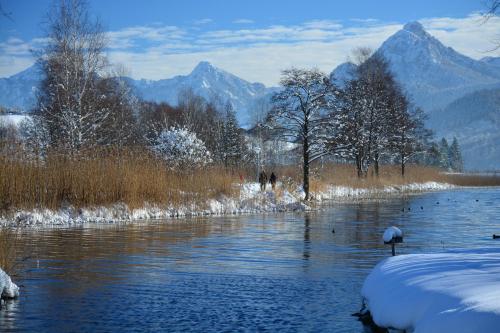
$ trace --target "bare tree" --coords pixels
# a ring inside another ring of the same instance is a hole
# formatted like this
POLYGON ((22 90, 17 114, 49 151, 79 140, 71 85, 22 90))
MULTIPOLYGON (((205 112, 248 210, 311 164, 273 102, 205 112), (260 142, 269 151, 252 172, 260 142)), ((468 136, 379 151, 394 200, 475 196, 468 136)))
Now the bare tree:
POLYGON ((388 63, 380 54, 372 54, 369 48, 359 48, 355 53, 358 64, 357 70, 353 79, 345 85, 341 100, 344 136, 351 147, 350 153, 355 160, 359 177, 365 176, 370 165, 374 165, 374 172, 378 177, 380 161, 387 150, 387 140, 391 125, 389 119, 391 96, 395 81, 389 69, 388 63))
POLYGON ((390 122, 391 126, 391 130, 389 134, 388 141, 390 150, 395 153, 395 157, 401 168, 401 175, 405 177, 405 169, 407 162, 417 155, 425 152, 432 134, 430 130, 426 129, 424 124, 427 117, 422 109, 418 108, 412 107, 405 96, 401 93, 399 89, 395 89, 392 101, 390 122))
POLYGON ((0 2, 0 15, 8 19, 13 22, 14 22, 13 18, 12 17, 12 13, 10 12, 5 11, 5 10, 0 2))
POLYGON ((88 12, 87 3, 83 0, 61 0, 56 3, 49 17, 48 44, 38 59, 45 75, 38 98, 38 108, 51 137, 51 144, 65 148, 72 152, 85 147, 91 146, 103 141, 104 129, 108 119, 113 111, 108 100, 109 88, 101 77, 109 64, 103 53, 106 43, 105 35, 98 21, 92 20, 88 12))
POLYGON ((293 68, 283 71, 281 83, 284 89, 274 95, 272 99, 273 107, 268 116, 266 126, 286 141, 301 144, 302 148, 303 168, 303 187, 305 194, 305 200, 309 200, 309 175, 310 163, 328 154, 328 128, 331 124, 329 120, 330 110, 333 106, 331 98, 334 94, 334 88, 327 76, 317 70, 306 70, 293 68))
MULTIPOLYGON (((497 17, 500 10, 500 0, 485 0, 484 4, 486 8, 486 12, 483 13, 484 21, 485 23, 493 17, 497 17)), ((499 38, 493 41, 495 47, 490 51, 494 51, 500 48, 500 35, 499 38)))
POLYGON ((484 12, 484 16, 487 18, 497 15, 499 10, 500 10, 500 0, 487 0, 485 4, 486 4, 486 8, 487 10, 485 14, 484 12))

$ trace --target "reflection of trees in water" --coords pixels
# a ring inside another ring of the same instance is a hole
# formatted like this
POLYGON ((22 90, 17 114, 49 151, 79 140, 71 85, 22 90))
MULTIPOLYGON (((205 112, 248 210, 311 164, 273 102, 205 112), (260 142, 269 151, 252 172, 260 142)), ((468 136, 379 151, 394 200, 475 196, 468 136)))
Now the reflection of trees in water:
POLYGON ((303 247, 304 245, 303 254, 303 258, 307 261, 310 257, 310 245, 311 247, 310 240, 310 222, 311 218, 309 214, 307 212, 304 217, 304 240, 303 247))
MULTIPOLYGON (((26 230, 19 244, 21 248, 31 248, 31 258, 23 275, 28 278, 30 269, 35 269, 38 263, 42 271, 36 273, 42 275, 46 274, 56 281, 46 284, 48 294, 54 295, 48 299, 58 300, 57 295, 67 283, 67 291, 83 296, 94 289, 98 288, 104 283, 127 278, 129 273, 134 271, 134 267, 141 271, 140 265, 144 264, 144 260, 136 258, 142 256, 148 256, 168 259, 171 254, 169 248, 178 243, 205 237, 215 231, 220 231, 220 224, 203 221, 192 220, 179 222, 169 222, 134 225, 95 226, 76 228, 44 230, 42 231, 26 230), (106 263, 113 261, 111 267, 106 263)), ((225 234, 237 232, 239 223, 233 223, 230 230, 224 230, 225 234)))
POLYGON ((376 247, 383 247, 381 240, 383 230, 390 225, 399 224, 402 219, 403 212, 401 212, 401 207, 404 207, 405 203, 404 199, 399 200, 381 201, 370 201, 357 203, 343 206, 337 211, 336 218, 347 223, 345 230, 344 238, 347 239, 361 249, 370 249, 376 247))

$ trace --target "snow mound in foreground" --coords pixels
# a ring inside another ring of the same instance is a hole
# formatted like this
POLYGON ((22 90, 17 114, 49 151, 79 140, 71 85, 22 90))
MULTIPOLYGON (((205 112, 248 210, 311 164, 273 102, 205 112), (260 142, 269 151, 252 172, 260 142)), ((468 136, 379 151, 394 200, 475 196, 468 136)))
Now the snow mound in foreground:
POLYGON ((500 332, 500 249, 479 250, 459 251, 451 253, 421 254, 402 255, 388 258, 379 263, 365 280, 362 291, 366 306, 378 326, 395 328, 416 333, 451 332, 500 332))
POLYGON ((5 299, 17 298, 19 295, 19 288, 16 284, 12 282, 10 276, 5 273, 1 268, 0 271, 0 298, 5 299))

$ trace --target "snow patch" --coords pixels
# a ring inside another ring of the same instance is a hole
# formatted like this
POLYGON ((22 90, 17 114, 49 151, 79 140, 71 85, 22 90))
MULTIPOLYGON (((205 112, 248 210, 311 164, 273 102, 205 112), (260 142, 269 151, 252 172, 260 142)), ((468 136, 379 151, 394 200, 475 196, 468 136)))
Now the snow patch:
POLYGON ((19 295, 19 287, 14 283, 12 281, 9 275, 7 275, 1 268, 0 270, 0 295, 2 299, 8 299, 17 298, 19 295))
POLYGON ((388 242, 389 242, 397 237, 403 237, 403 235, 402 231, 398 228, 394 226, 390 226, 392 227, 387 228, 384 233, 383 236, 383 241, 387 243, 388 242))
POLYGON ((479 250, 465 250, 443 253, 402 255, 388 258, 379 263, 366 278, 362 290, 366 308, 370 312, 375 323, 382 327, 390 327, 415 333, 459 332, 499 332, 500 323, 500 249, 483 249, 479 250))
MULTIPOLYGON (((107 207, 90 207, 77 209, 73 207, 62 208, 56 211, 45 209, 21 210, 7 216, 0 216, 0 225, 18 225, 27 227, 48 226, 66 226, 93 223, 105 224, 137 220, 162 219, 197 216, 256 213, 267 212, 302 211, 315 209, 308 204, 304 202, 305 193, 300 186, 290 190, 286 189, 281 182, 278 182, 276 191, 273 192, 269 185, 266 191, 261 191, 258 183, 233 184, 240 189, 238 197, 229 197, 222 195, 216 198, 208 199, 204 202, 198 204, 194 203, 182 206, 145 204, 141 209, 131 209, 121 202, 107 207)), ((315 203, 331 200, 346 200, 370 198, 375 198, 381 195, 397 195, 401 193, 450 189, 452 185, 429 182, 429 183, 387 187, 380 189, 357 189, 339 186, 331 186, 326 192, 310 193, 315 203)))

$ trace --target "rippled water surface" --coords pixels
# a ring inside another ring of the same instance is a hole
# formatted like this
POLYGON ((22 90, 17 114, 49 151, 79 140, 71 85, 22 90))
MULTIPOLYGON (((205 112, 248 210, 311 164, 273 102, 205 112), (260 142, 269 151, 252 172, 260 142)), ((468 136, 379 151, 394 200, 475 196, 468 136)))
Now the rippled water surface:
POLYGON ((29 250, 30 256, 16 282, 22 286, 20 299, 9 303, 0 312, 0 332, 120 332, 191 331, 205 332, 254 331, 365 332, 364 328, 351 314, 359 310, 361 305, 360 290, 365 277, 376 263, 390 254, 390 249, 380 243, 383 229, 391 225, 401 226, 405 233, 405 243, 396 249, 398 253, 426 252, 458 247, 500 246, 500 242, 491 239, 493 233, 500 234, 500 189, 474 189, 432 193, 377 202, 340 203, 316 213, 276 214, 154 222, 131 225, 93 226, 64 229, 25 231, 22 245, 29 250))

